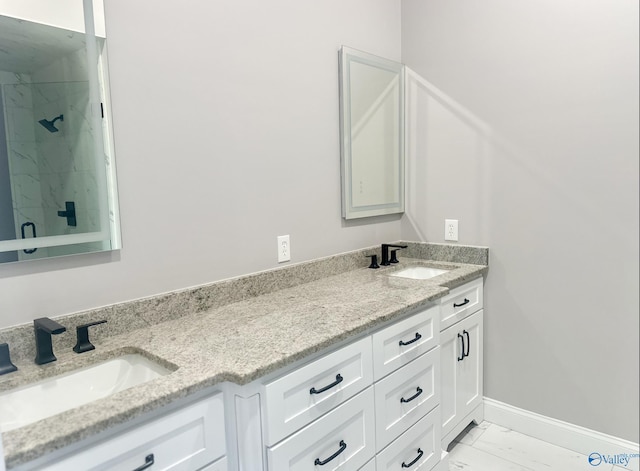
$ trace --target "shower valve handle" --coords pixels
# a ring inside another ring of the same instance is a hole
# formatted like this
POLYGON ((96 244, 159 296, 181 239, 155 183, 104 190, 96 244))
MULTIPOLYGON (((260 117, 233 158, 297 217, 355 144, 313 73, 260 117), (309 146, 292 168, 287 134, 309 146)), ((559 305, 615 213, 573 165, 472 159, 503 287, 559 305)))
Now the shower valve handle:
POLYGON ((67 219, 67 226, 77 226, 75 203, 71 201, 65 202, 66 211, 58 211, 57 214, 59 216, 67 219))

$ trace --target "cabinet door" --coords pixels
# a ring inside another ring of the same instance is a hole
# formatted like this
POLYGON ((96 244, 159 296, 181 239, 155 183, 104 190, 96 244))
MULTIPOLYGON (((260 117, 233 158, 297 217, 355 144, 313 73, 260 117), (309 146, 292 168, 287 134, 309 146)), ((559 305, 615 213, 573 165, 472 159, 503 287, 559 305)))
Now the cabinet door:
POLYGON ((464 417, 482 402, 483 387, 483 311, 481 310, 460 322, 458 329, 464 339, 464 359, 457 364, 457 407, 460 412, 460 418, 464 417))
POLYGON ((457 374, 458 364, 461 360, 462 350, 461 337, 459 337, 457 326, 452 326, 442 331, 440 337, 440 348, 441 364, 440 373, 441 395, 440 405, 442 421, 442 437, 446 436, 453 428, 456 422, 456 418, 462 417, 458 414, 456 397, 456 393, 458 381, 457 374))
POLYGON ((483 311, 481 310, 441 332, 441 400, 440 404, 442 417, 442 436, 446 437, 459 423, 466 416, 477 406, 482 402, 483 394, 483 311))

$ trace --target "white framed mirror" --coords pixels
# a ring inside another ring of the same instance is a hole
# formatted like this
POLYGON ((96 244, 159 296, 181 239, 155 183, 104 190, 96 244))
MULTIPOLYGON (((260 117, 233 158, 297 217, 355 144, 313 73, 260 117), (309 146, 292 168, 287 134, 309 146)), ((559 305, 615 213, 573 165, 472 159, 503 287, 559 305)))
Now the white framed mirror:
POLYGON ((399 213, 404 212, 404 162, 405 158, 404 139, 404 68, 403 64, 350 48, 343 45, 339 52, 342 200, 342 216, 346 219, 351 219, 399 213))
POLYGON ((105 24, 102 0, 29 0, 0 0, 0 140, 0 262, 12 262, 115 249, 120 248, 119 220, 107 67, 105 24))

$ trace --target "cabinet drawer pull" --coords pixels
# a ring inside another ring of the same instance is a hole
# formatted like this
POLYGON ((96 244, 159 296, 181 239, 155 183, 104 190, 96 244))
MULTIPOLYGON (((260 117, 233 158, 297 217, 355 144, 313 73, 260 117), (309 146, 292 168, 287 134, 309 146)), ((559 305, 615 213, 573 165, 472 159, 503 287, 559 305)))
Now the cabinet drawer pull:
MULTIPOLYGON (((463 350, 463 357, 467 357, 469 356, 470 344, 470 336, 468 331, 464 330, 463 329, 463 333, 466 337, 466 345, 467 349, 465 354, 463 350)), ((464 341, 463 344, 464 346, 464 341)))
POLYGON ((134 469, 133 471, 141 471, 145 470, 149 468, 155 463, 154 458, 154 454, 150 454, 145 457, 145 464, 141 465, 141 466, 134 469))
POLYGON ((340 448, 340 449, 328 458, 326 460, 322 461, 318 458, 315 459, 314 465, 318 465, 322 466, 328 463, 334 459, 344 451, 347 447, 346 443, 342 440, 339 442, 340 448))
POLYGON ((461 355, 457 357, 457 361, 461 361, 464 359, 465 355, 464 356, 465 346, 464 336, 459 333, 456 335, 461 339, 462 343, 461 351, 461 355))
POLYGON ((422 336, 417 332, 416 331, 415 338, 407 342, 400 340, 399 343, 400 346, 404 346, 409 345, 419 340, 422 336))
POLYGON ((415 399, 422 394, 423 390, 419 387, 416 388, 417 391, 414 395, 407 399, 406 400, 403 396, 400 401, 402 403, 406 403, 410 402, 415 399))
POLYGON ((423 456, 424 452, 419 448, 418 449, 418 455, 414 460, 407 464, 403 462, 402 464, 402 468, 409 468, 412 466, 423 456))
POLYGON ((313 386, 310 390, 310 394, 319 394, 324 392, 334 387, 339 384, 343 381, 343 377, 339 374, 336 375, 336 380, 332 383, 318 390, 316 390, 313 386))
POLYGON ((457 305, 454 301, 453 306, 454 308, 461 307, 469 303, 470 301, 469 299, 465 298, 464 297, 464 301, 462 303, 458 304, 457 305))

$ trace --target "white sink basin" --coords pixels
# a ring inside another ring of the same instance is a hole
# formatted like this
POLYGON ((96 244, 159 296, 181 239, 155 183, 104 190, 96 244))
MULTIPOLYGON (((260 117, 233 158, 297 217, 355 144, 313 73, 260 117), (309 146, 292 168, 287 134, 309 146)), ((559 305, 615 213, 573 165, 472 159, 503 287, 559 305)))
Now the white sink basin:
POLYGON ((421 280, 426 280, 445 273, 450 270, 429 267, 421 266, 415 266, 401 270, 390 275, 390 276, 407 278, 421 280))
POLYGON ((37 421, 111 395, 137 385, 171 373, 170 370, 138 354, 127 354, 95 365, 50 378, 15 389, 0 393, 0 431, 5 432, 37 421))

